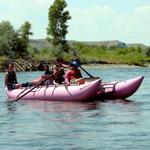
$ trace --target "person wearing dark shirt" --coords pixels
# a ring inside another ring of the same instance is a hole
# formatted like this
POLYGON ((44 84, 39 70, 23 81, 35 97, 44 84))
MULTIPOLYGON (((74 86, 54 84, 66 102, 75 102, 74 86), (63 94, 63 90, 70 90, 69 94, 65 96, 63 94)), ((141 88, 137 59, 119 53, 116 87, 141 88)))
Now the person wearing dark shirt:
POLYGON ((50 76, 52 76, 52 77, 51 77, 47 80, 45 82, 46 85, 50 85, 53 84, 53 77, 52 75, 53 73, 54 72, 49 70, 49 66, 47 65, 45 65, 44 68, 45 74, 41 76, 41 79, 46 79, 50 76))
POLYGON ((64 82, 64 76, 65 74, 64 69, 60 69, 62 68, 66 68, 65 67, 63 63, 63 60, 61 59, 57 59, 55 64, 53 65, 52 69, 55 75, 54 74, 54 79, 56 83, 61 84, 64 82), (60 70, 59 72, 57 71, 60 70))
POLYGON ((10 90, 15 89, 20 87, 20 85, 18 83, 16 74, 14 70, 14 65, 13 64, 9 64, 8 69, 7 73, 6 71, 5 80, 5 85, 7 86, 8 90, 10 90))

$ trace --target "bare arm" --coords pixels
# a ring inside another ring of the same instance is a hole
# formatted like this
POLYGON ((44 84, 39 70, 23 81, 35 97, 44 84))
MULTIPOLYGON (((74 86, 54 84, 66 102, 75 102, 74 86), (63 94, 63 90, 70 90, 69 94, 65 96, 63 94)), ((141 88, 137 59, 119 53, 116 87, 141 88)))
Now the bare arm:
POLYGON ((52 68, 53 72, 56 73, 57 71, 57 66, 55 64, 52 68))
POLYGON ((68 65, 62 64, 62 67, 66 68, 70 68, 70 65, 68 65))
POLYGON ((70 70, 68 70, 65 75, 65 77, 64 75, 66 85, 68 85, 69 87, 70 83, 69 79, 70 75, 70 70))
POLYGON ((8 72, 6 72, 5 79, 5 85, 9 84, 8 79, 8 72))

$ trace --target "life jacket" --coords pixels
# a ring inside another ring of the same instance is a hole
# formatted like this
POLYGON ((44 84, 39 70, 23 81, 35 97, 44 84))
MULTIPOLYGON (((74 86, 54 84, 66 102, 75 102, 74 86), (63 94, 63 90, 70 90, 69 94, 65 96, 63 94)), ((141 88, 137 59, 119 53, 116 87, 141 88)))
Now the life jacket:
POLYGON ((74 79, 82 78, 82 77, 81 73, 79 69, 75 69, 77 70, 70 70, 70 73, 69 80, 74 79))

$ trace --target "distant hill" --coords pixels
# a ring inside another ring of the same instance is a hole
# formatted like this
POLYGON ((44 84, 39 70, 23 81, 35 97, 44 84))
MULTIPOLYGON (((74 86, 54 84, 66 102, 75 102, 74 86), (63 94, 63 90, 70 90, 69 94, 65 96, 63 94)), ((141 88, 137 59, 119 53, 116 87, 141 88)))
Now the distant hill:
POLYGON ((99 41, 93 42, 95 41, 91 42, 82 42, 87 44, 90 45, 96 45, 109 47, 114 46, 122 47, 123 48, 127 47, 128 46, 124 43, 117 40, 113 40, 115 41, 99 41))
POLYGON ((130 47, 137 47, 146 48, 147 46, 143 44, 139 43, 132 43, 134 44, 130 43, 132 44, 128 43, 127 46, 130 47))
MULTIPOLYGON (((94 45, 105 46, 110 47, 115 46, 124 48, 129 47, 136 47, 138 46, 142 48, 146 48, 147 46, 143 44, 137 43, 125 43, 117 40, 107 41, 91 41, 93 42, 89 41, 75 41, 71 40, 73 41, 69 40, 71 41, 67 41, 71 44, 75 42, 80 42, 90 45, 94 45)), ((46 39, 30 39, 30 46, 37 48, 37 49, 48 48, 52 47, 48 42, 46 39)))
POLYGON ((34 47, 38 49, 47 48, 51 47, 51 46, 46 39, 30 39, 30 46, 34 47))

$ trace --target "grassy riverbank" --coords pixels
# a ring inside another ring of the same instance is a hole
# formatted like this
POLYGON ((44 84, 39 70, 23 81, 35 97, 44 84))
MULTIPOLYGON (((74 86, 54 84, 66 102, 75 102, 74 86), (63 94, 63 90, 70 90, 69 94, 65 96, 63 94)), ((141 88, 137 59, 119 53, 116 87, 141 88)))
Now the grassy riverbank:
POLYGON ((80 57, 84 64, 85 63, 93 63, 97 62, 101 63, 105 63, 112 64, 110 63, 117 64, 125 64, 132 65, 143 66, 147 63, 148 63, 150 59, 149 54, 149 48, 143 49, 140 47, 133 47, 121 48, 116 46, 112 47, 100 46, 87 45, 82 43, 74 43, 75 47, 78 47, 75 49, 78 49, 78 53, 80 54, 80 57))
POLYGON ((149 64, 150 60, 150 48, 148 47, 143 48, 138 46, 136 47, 128 47, 122 48, 118 46, 111 46, 111 47, 95 45, 91 45, 80 42, 73 42, 70 44, 71 48, 70 52, 66 53, 65 52, 61 53, 61 49, 57 48, 55 48, 53 49, 52 47, 39 49, 33 48, 30 47, 28 51, 31 57, 36 61, 42 61, 44 60, 49 62, 53 62, 56 58, 57 57, 61 57, 60 56, 64 58, 65 62, 69 62, 70 61, 70 57, 75 56, 79 59, 81 63, 86 64, 111 64, 123 64, 139 66, 146 66, 146 64, 149 64))

